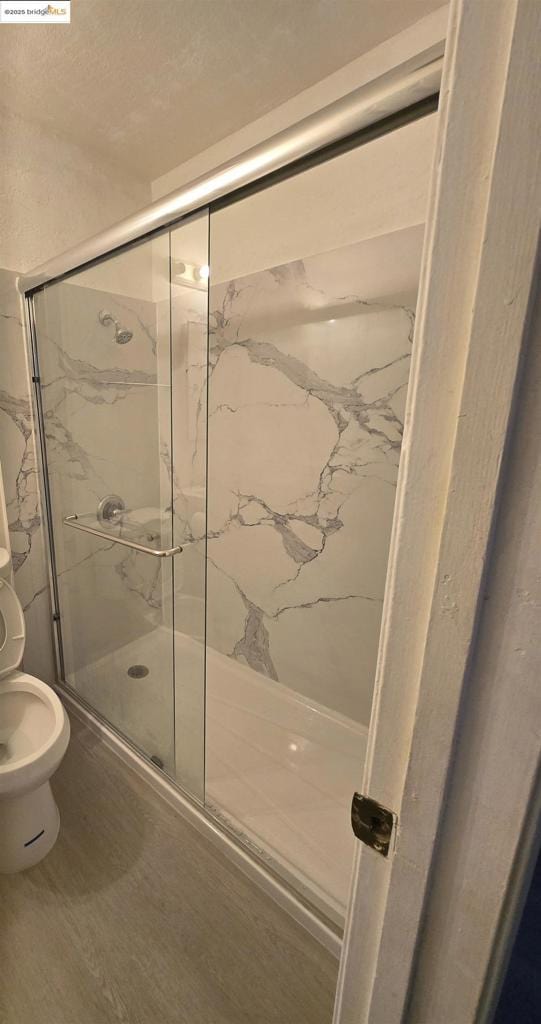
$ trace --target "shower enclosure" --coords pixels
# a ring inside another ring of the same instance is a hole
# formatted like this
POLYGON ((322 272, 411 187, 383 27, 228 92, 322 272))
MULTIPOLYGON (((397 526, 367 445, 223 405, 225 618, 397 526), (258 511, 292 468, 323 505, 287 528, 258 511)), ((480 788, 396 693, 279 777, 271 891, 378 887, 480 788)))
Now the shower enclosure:
POLYGON ((361 781, 370 714, 411 351, 434 120, 433 101, 366 146, 349 147, 282 179, 215 203, 130 245, 28 288, 60 680, 180 787, 191 801, 337 929, 342 924, 354 846, 348 819, 352 793, 361 781), (411 154, 426 154, 426 177, 403 187, 411 154))

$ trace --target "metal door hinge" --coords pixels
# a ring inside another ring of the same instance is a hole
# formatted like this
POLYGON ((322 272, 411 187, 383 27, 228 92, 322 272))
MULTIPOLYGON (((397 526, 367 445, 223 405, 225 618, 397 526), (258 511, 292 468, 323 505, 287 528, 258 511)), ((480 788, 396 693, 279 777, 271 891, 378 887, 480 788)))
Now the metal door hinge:
POLYGON ((41 383, 41 379, 40 376, 36 375, 32 375, 32 382, 35 383, 39 384, 41 383))
POLYGON ((372 799, 356 792, 353 796, 351 811, 351 822, 353 831, 356 837, 364 843, 375 850, 383 856, 387 857, 396 820, 396 815, 372 799))
POLYGON ((60 621, 60 613, 55 611, 54 613, 53 611, 52 618, 53 622, 57 622, 60 621))

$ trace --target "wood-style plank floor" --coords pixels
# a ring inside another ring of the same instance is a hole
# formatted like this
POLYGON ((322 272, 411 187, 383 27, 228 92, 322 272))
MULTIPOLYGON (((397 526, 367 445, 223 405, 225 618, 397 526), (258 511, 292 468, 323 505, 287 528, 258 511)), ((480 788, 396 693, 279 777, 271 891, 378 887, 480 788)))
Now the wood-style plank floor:
POLYGON ((65 760, 52 782, 62 819, 60 839, 47 858, 30 871, 0 878, 0 1021, 4 1024, 298 1024, 330 1024, 337 969, 336 961, 114 756, 90 730, 72 718, 72 738, 65 760))

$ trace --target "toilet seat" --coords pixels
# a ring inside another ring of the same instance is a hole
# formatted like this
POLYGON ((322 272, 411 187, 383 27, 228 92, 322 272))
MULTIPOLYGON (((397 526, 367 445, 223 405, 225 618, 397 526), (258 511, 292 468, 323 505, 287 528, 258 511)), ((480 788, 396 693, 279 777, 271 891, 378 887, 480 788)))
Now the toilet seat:
POLYGON ((36 864, 52 849, 58 836, 60 824, 59 812, 51 790, 50 779, 59 766, 68 746, 70 731, 69 720, 60 700, 52 688, 39 679, 19 670, 25 647, 25 629, 23 609, 13 588, 0 576, 0 874, 8 874, 23 870, 36 864))
POLYGON ((15 671, 21 663, 25 645, 25 624, 23 611, 18 598, 14 590, 8 582, 0 578, 0 623, 3 623, 5 630, 5 638, 0 651, 0 679, 15 671))
POLYGON ((14 671, 9 678, 0 679, 0 708, 5 700, 8 710, 0 713, 0 736, 5 742, 11 733, 22 727, 30 735, 34 732, 34 741, 32 748, 0 764, 0 798, 34 788, 53 773, 63 757, 68 744, 70 732, 69 721, 60 700, 54 691, 42 681, 24 672, 14 671), (25 709, 21 702, 20 708, 32 714, 31 700, 39 702, 47 713, 46 718, 37 722, 25 724, 23 716, 19 722, 17 712, 10 722, 9 706, 11 696, 30 697, 25 709))

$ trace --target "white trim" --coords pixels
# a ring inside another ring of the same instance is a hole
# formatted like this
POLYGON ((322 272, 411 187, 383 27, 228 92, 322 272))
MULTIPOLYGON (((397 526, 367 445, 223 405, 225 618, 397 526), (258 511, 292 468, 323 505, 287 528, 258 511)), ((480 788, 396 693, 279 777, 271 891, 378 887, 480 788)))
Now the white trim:
POLYGON ((61 685, 57 684, 55 689, 69 710, 73 714, 101 739, 105 746, 110 750, 162 799, 194 827, 253 882, 269 896, 286 912, 301 925, 338 960, 341 952, 341 938, 292 892, 268 871, 237 842, 229 837, 212 818, 183 795, 177 787, 148 763, 112 729, 94 715, 61 685))
MULTIPOLYGON (((358 850, 334 1019, 335 1024, 398 1024, 410 1020, 409 1009, 419 977, 413 975, 423 916, 436 879, 430 878, 452 761, 459 711, 475 634, 479 601, 496 507, 496 498, 521 357, 538 241, 541 188, 535 128, 540 107, 538 61, 540 7, 523 0, 487 5, 470 0, 455 0, 452 9, 441 96, 441 110, 419 303, 414 355, 384 613, 376 689, 363 791, 398 813, 399 829, 395 851, 387 861, 365 847, 358 850)), ((453 984, 453 962, 447 962, 447 988, 453 984)), ((478 838, 480 857, 485 840, 478 838)))

